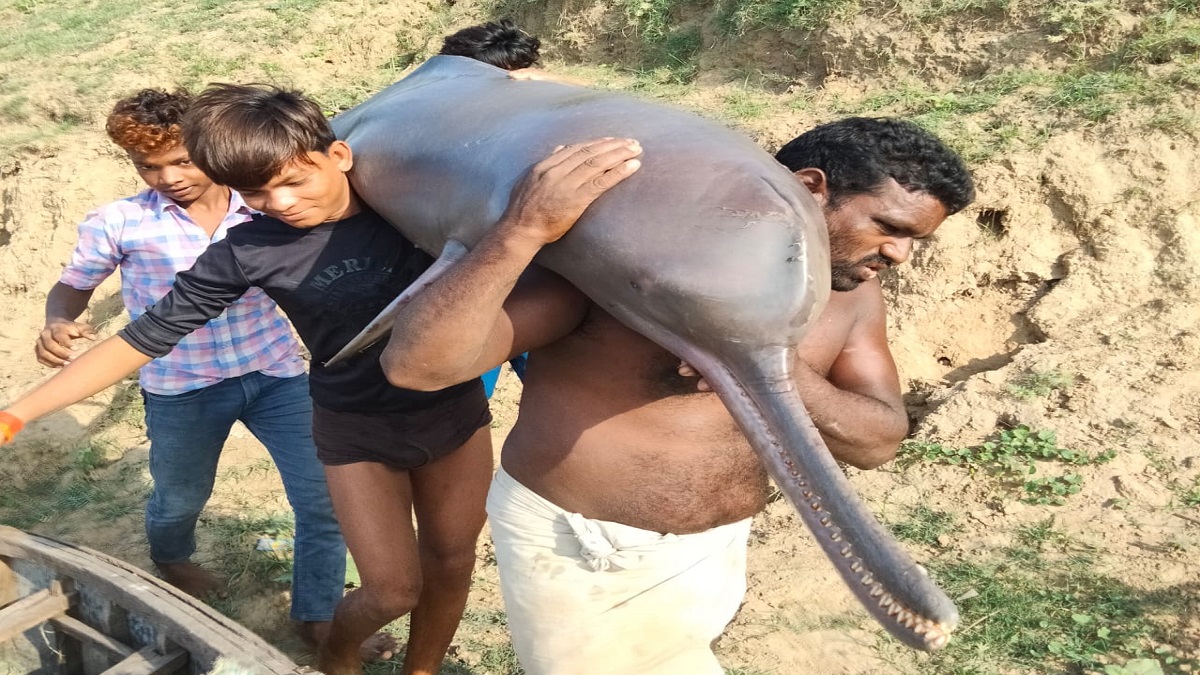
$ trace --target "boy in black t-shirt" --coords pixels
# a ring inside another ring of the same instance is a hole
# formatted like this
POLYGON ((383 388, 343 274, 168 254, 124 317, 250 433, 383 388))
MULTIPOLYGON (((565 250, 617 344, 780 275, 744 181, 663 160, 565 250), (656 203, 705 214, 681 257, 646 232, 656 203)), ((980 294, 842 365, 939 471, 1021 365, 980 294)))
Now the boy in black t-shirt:
MULTIPOLYGON (((228 238, 209 247, 191 269, 178 275, 172 291, 138 320, 73 361, 57 375, 0 413, 0 446, 27 422, 95 393, 168 351, 183 337, 216 316, 251 287, 262 288, 282 308, 313 355, 309 387, 314 401, 314 436, 341 528, 360 572, 362 586, 342 599, 331 624, 309 636, 318 646, 318 667, 328 675, 359 674, 363 656, 385 656, 395 645, 372 637, 381 626, 412 611, 404 673, 437 673, 465 607, 493 464, 487 403, 479 379, 431 393, 403 390, 389 385, 378 363, 383 344, 330 369, 321 365, 429 266, 432 261, 358 199, 346 175, 354 163, 350 146, 335 138, 319 107, 299 94, 267 86, 214 85, 193 101, 182 130, 193 162, 217 183, 236 188, 251 207, 265 214, 230 230, 228 238), (414 513, 420 528, 419 539, 412 525, 414 513)), ((539 228, 558 222, 565 231, 597 196, 595 180, 628 158, 604 151, 618 142, 608 139, 561 148, 540 164, 515 191, 502 221, 539 228)))

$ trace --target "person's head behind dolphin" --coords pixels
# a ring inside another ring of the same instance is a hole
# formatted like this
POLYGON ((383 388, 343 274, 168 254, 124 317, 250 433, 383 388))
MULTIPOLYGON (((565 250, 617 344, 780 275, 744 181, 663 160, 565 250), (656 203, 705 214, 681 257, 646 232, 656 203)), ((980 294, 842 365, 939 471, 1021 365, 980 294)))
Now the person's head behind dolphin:
POLYGON ((448 36, 444 40, 440 55, 454 55, 468 57, 509 71, 527 68, 536 65, 539 59, 540 40, 522 31, 510 19, 504 19, 498 22, 491 22, 466 28, 448 36))

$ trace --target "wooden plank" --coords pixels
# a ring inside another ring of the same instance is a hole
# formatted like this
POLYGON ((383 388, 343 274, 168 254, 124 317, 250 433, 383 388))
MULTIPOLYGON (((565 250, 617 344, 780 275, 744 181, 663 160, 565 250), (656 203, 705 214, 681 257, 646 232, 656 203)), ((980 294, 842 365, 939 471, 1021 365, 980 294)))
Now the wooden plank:
POLYGON ((79 587, 88 587, 89 594, 103 595, 130 612, 150 617, 154 624, 171 643, 187 650, 200 672, 211 668, 216 659, 222 656, 237 658, 265 674, 292 674, 298 667, 289 658, 257 635, 195 599, 127 563, 95 551, 0 525, 0 555, 41 564, 57 571, 58 575, 74 579, 79 587))
POLYGON ((55 594, 48 590, 42 590, 21 599, 0 610, 0 643, 6 642, 13 637, 66 611, 69 606, 68 597, 61 594, 55 594))
POLYGON ((19 598, 16 575, 8 564, 7 560, 0 558, 0 609, 19 598))
POLYGON ((188 655, 185 650, 178 648, 173 648, 166 654, 161 654, 153 647, 147 647, 132 654, 113 667, 106 671, 101 675, 168 675, 177 671, 185 666, 188 660, 188 655))
POLYGON ((128 657, 135 652, 132 648, 78 620, 63 614, 50 620, 64 632, 82 641, 99 646, 121 659, 128 657))
MULTIPOLYGON (((72 616, 105 635, 125 645, 131 645, 130 652, 135 651, 129 624, 129 613, 114 601, 100 593, 95 593, 85 584, 76 583, 80 600, 74 608, 72 616)), ((110 652, 94 644, 84 643, 81 647, 84 675, 98 675, 118 663, 125 656, 115 656, 110 652)))

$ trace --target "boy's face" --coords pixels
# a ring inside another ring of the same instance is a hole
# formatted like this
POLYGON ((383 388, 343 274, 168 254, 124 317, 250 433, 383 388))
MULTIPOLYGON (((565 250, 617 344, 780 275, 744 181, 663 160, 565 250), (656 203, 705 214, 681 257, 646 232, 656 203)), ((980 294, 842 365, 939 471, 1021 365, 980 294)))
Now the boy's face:
POLYGON ((186 147, 181 144, 169 149, 146 154, 130 150, 126 152, 139 175, 147 185, 185 207, 191 204, 213 186, 213 182, 197 167, 191 163, 186 147))
POLYGON ((306 153, 311 164, 297 159, 289 163, 267 184, 254 188, 236 188, 248 205, 295 228, 306 229, 343 219, 358 212, 357 203, 353 197, 345 172, 352 167, 352 156, 349 146, 342 141, 335 141, 326 153, 314 152, 306 153))

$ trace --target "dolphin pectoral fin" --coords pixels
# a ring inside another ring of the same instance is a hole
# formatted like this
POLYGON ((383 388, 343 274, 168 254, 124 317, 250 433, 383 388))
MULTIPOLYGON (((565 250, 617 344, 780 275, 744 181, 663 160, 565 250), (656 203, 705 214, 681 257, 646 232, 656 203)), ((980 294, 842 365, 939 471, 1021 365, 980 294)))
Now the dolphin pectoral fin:
POLYGON ((458 241, 448 239, 436 261, 408 287, 390 303, 340 351, 323 364, 327 367, 332 366, 366 349, 385 336, 391 331, 397 313, 413 296, 431 284, 467 253, 467 247, 458 241))
POLYGON ((864 606, 890 633, 915 650, 934 651, 946 645, 960 618, 956 606, 869 512, 827 449, 790 379, 766 371, 773 365, 788 361, 772 351, 727 366, 713 359, 689 360, 702 372, 742 428, 766 468, 797 511, 848 586, 864 606))

